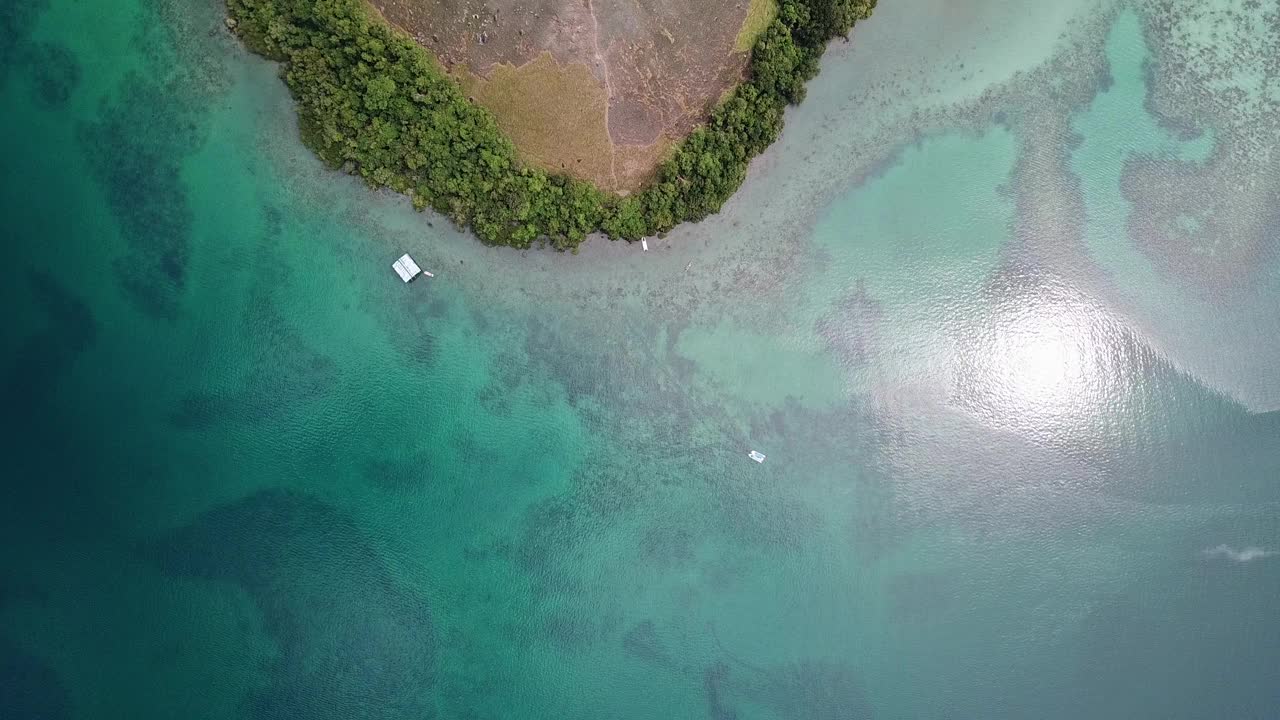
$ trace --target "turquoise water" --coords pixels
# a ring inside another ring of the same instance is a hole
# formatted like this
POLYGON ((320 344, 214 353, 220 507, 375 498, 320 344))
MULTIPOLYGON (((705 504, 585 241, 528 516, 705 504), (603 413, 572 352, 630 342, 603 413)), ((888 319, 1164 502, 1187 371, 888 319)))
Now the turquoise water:
POLYGON ((0 9, 7 281, 1 285, 6 478, 0 530, 0 718, 1273 718, 1280 714, 1280 312, 1280 78, 1274 65, 1276 4, 1161 2, 973 3, 962 11, 937 0, 889 0, 830 56, 784 136, 721 215, 640 248, 594 241, 578 256, 484 248, 443 221, 325 170, 298 144, 289 100, 273 66, 245 53, 225 32, 214 0, 40 1, 0 9), (388 267, 406 249, 438 277, 403 286, 388 267))

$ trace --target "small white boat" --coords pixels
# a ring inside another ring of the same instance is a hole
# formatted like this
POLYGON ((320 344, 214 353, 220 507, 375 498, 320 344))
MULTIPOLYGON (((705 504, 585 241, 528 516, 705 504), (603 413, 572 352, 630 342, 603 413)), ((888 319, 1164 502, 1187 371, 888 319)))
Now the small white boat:
POLYGON ((642 251, 647 252, 649 248, 648 246, 647 239, 642 239, 641 244, 642 242, 642 251))
POLYGON ((753 450, 749 452, 749 457, 753 460, 758 463, 762 463, 766 460, 766 455, 757 451, 753 450))

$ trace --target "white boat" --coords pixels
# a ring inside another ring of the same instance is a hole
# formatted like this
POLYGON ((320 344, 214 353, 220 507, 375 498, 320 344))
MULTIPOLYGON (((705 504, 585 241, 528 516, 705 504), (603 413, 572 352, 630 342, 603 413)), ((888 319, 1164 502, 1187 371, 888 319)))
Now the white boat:
POLYGON ((642 239, 642 251, 647 252, 649 248, 648 247, 647 239, 642 239))
POLYGON ((749 452, 749 457, 753 460, 758 463, 762 463, 766 460, 766 455, 757 451, 753 450, 749 452))

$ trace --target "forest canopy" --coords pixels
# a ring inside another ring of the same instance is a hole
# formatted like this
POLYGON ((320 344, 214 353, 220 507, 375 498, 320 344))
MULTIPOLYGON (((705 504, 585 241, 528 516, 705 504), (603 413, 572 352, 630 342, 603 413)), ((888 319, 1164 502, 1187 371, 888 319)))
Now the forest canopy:
POLYGON ((575 249, 592 231, 630 240, 660 234, 683 222, 698 221, 718 211, 743 182, 750 161, 779 137, 785 107, 803 100, 806 82, 814 76, 828 41, 849 33, 855 22, 869 16, 877 0, 779 0, 779 13, 754 44, 747 77, 674 152, 644 190, 624 198, 603 192, 587 183, 521 165, 513 146, 487 111, 471 102, 421 45, 384 22, 361 0, 227 0, 235 31, 251 50, 283 63, 283 75, 297 103, 303 140, 329 165, 359 175, 373 188, 385 187, 410 196, 418 209, 431 208, 472 229, 483 242, 524 248, 543 241, 559 249, 575 249))

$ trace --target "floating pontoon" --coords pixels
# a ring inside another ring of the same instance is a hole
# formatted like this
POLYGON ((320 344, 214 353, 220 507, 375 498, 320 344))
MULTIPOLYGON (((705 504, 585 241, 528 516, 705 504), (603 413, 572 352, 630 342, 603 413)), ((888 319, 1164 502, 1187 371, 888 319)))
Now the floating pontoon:
POLYGON ((400 277, 406 284, 422 273, 421 269, 413 259, 406 253, 393 263, 393 268, 400 277))
POLYGON ((407 253, 402 256, 393 264, 393 268, 404 282, 408 283, 420 274, 430 278, 434 277, 433 273, 421 269, 411 257, 407 253))
POLYGON ((757 451, 753 450, 749 452, 749 457, 753 460, 758 463, 762 463, 766 460, 766 455, 757 451))

